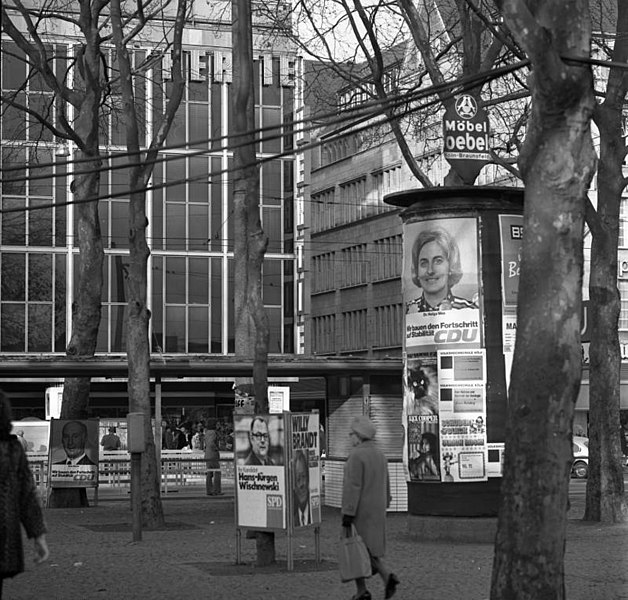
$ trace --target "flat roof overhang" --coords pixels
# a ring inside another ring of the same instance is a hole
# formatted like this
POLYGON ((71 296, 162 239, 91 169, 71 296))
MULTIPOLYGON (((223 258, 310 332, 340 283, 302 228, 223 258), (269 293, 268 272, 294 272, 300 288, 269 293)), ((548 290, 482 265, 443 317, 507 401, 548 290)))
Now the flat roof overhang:
MULTIPOLYGON (((58 356, 22 357, 0 357, 0 378, 21 377, 41 378, 80 377, 128 377, 128 364, 126 358, 92 358, 80 359, 58 356)), ((369 359, 355 358, 322 358, 284 356, 268 358, 268 376, 305 377, 337 375, 402 375, 402 358, 369 359)), ((238 360, 233 357, 194 357, 182 358, 178 357, 152 356, 150 363, 150 378, 217 377, 251 377, 253 372, 253 361, 238 360)))

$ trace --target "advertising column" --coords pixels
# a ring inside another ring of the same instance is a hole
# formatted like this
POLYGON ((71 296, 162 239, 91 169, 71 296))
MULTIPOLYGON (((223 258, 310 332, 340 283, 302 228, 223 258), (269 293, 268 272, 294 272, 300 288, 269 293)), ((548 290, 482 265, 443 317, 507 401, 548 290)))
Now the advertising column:
POLYGON ((403 298, 405 306, 404 416, 407 438, 404 452, 410 480, 442 482, 486 480, 486 451, 486 363, 483 341, 480 274, 481 268, 478 233, 478 219, 473 216, 429 219, 406 223, 404 230, 403 298))

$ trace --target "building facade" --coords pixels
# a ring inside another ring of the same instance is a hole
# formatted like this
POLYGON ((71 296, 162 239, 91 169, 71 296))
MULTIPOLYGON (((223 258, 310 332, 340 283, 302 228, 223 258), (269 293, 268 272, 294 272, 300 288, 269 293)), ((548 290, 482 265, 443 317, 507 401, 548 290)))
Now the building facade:
MULTIPOLYGON (((153 356, 228 355, 234 353, 234 324, 232 150, 226 140, 230 132, 232 64, 229 2, 202 6, 196 2, 184 30, 183 48, 186 84, 182 101, 153 174, 147 199, 149 245, 151 249, 148 269, 151 349, 153 356)), ((3 101, 0 128, 2 164, 0 251, 0 355, 37 357, 64 353, 70 334, 78 260, 77 227, 71 189, 76 144, 57 139, 25 111, 3 101)), ((294 115, 299 102, 301 62, 285 30, 272 28, 266 17, 257 14, 254 24, 255 109, 256 127, 262 132, 257 149, 261 164, 259 197, 263 228, 270 240, 263 269, 263 299, 270 323, 270 353, 281 355, 302 351, 303 334, 296 319, 297 257, 300 251, 298 215, 304 214, 296 199, 294 115)), ((105 252, 102 316, 96 354, 103 356, 125 355, 126 272, 128 267, 128 173, 120 94, 114 83, 101 111, 101 150, 103 158, 99 202, 100 224, 105 252)), ((140 128, 147 144, 169 94, 171 57, 160 31, 173 16, 165 13, 162 20, 151 24, 131 47, 141 119, 140 128)), ((4 98, 38 112, 51 103, 52 93, 39 77, 33 76, 23 51, 3 35, 1 81, 4 98)), ((164 384, 164 407, 171 406, 174 419, 185 417, 185 408, 233 404, 230 380, 164 384)), ((56 77, 72 82, 74 60, 81 46, 80 34, 64 20, 49 19, 41 27, 56 77)), ((14 394, 17 413, 41 415, 45 388, 58 381, 4 381, 2 385, 14 394)), ((125 414, 125 382, 94 381, 92 407, 95 415, 125 414)), ((103 43, 102 57, 109 82, 118 78, 114 49, 103 43)), ((70 121, 76 116, 69 104, 64 109, 70 121)))

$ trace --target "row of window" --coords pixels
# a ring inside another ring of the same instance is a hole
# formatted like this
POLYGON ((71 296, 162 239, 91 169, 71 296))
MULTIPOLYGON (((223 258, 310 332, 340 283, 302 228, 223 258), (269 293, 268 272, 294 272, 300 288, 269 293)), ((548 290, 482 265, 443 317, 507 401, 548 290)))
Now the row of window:
POLYGON ((343 312, 340 316, 342 337, 337 338, 336 316, 332 314, 314 317, 312 321, 312 346, 314 354, 331 354, 339 352, 364 351, 371 347, 377 348, 400 347, 402 343, 404 312, 401 304, 374 307, 372 327, 369 327, 369 318, 367 309, 343 312), (338 341, 342 346, 337 347, 338 341))
POLYGON ((397 235, 375 240, 372 249, 366 244, 360 244, 342 249, 339 253, 329 252, 317 255, 312 257, 312 293, 319 293, 333 290, 339 287, 345 287, 365 284, 371 281, 380 281, 400 277, 402 266, 402 235, 397 235))
MULTIPOLYGON (((372 82, 366 81, 349 89, 344 89, 338 94, 337 105, 340 110, 353 108, 370 101, 377 97, 375 86, 372 82)), ((382 83, 385 91, 390 94, 397 90, 399 82, 400 70, 399 64, 387 69, 382 76, 382 83)))
MULTIPOLYGON (((233 260, 225 262, 222 257, 168 256, 152 256, 150 291, 152 316, 150 325, 153 351, 191 353, 206 352, 225 353, 234 351, 233 299, 234 295, 233 260), (225 309, 222 280, 226 276, 228 289, 225 309)), ((68 255, 64 253, 27 253, 3 251, 0 257, 0 352, 63 352, 67 343, 66 333, 68 296, 68 255)), ((267 260, 263 265, 262 293, 271 328, 270 352, 293 352, 294 299, 292 277, 292 260, 267 260)), ((128 270, 128 255, 110 255, 105 256, 102 316, 96 351, 108 353, 124 352, 126 332, 125 312, 128 299, 126 277, 128 270)), ((73 257, 75 271, 79 267, 76 253, 73 257)), ((77 280, 72 282, 76 294, 77 280)))
POLYGON ((350 223, 392 210, 394 207, 384 203, 384 195, 400 190, 401 186, 402 166, 399 165, 341 184, 333 188, 328 188, 311 196, 312 233, 328 230, 337 226, 350 223))
MULTIPOLYGON (((0 121, 0 135, 3 140, 15 140, 39 142, 53 142, 53 132, 32 114, 39 114, 52 125, 56 124, 57 116, 54 96, 39 75, 29 77, 28 65, 23 52, 13 43, 3 42, 1 86, 13 101, 3 105, 0 121)), ((222 78, 199 77, 195 59, 199 59, 199 51, 184 52, 184 67, 187 75, 186 89, 168 136, 168 145, 193 142, 192 146, 219 149, 224 142, 222 124, 230 120, 230 86, 224 85, 222 78)), ((268 55, 254 61, 255 74, 256 128, 262 128, 259 149, 263 152, 279 152, 292 148, 294 64, 285 57, 272 57, 268 55)), ((146 49, 130 51, 131 64, 139 71, 134 79, 137 117, 141 138, 145 135, 147 116, 152 113, 154 131, 159 127, 166 99, 171 91, 166 56, 163 63, 152 63, 152 81, 147 81, 145 75, 151 71, 144 65, 147 55, 146 49), (150 87, 150 94, 150 106, 147 92, 150 87)), ((101 108, 101 142, 124 146, 126 138, 117 60, 114 49, 103 48, 102 53, 104 68, 101 77, 110 95, 101 108)), ((56 57, 49 63, 53 72, 60 81, 68 81, 72 74, 71 47, 59 44, 45 45, 49 56, 56 57)))

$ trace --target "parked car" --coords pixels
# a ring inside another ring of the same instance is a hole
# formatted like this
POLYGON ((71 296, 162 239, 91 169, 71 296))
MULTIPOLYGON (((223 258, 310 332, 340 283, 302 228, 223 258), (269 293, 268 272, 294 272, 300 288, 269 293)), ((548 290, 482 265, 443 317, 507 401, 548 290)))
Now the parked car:
POLYGON ((572 468, 572 475, 577 478, 582 479, 587 478, 588 474, 588 443, 589 441, 587 437, 575 436, 573 438, 573 456, 574 460, 572 468))

